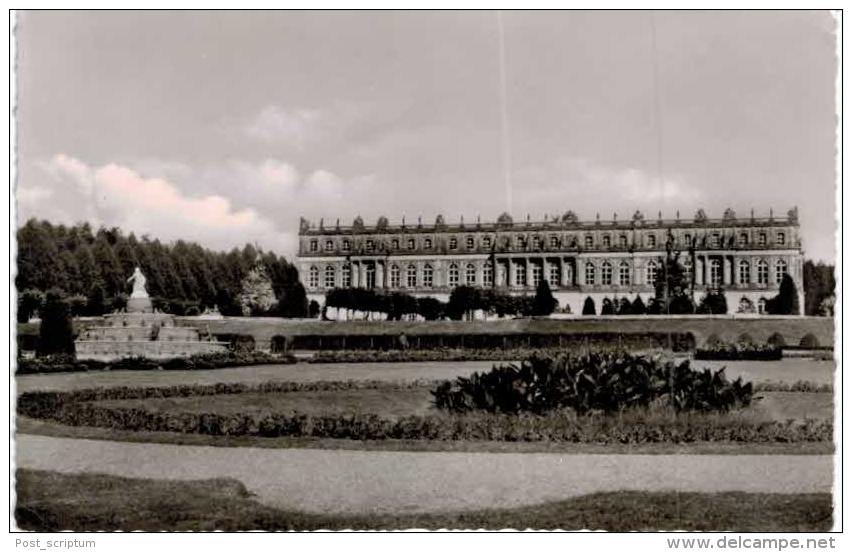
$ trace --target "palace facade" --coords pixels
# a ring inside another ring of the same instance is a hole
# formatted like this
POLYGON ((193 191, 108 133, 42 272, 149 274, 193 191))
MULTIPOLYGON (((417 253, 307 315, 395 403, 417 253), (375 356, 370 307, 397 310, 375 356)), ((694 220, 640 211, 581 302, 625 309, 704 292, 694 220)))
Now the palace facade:
POLYGON ((689 274, 696 303, 710 289, 718 289, 726 295, 729 312, 764 313, 766 301, 776 295, 784 274, 790 274, 800 295, 798 304, 803 305, 802 255, 797 208, 793 208, 783 217, 739 216, 729 208, 721 218, 708 218, 702 209, 691 218, 647 219, 638 211, 629 219, 581 221, 570 211, 546 221, 515 221, 505 212, 495 222, 447 223, 440 214, 432 225, 422 223, 390 225, 384 216, 370 227, 358 216, 351 226, 312 224, 304 219, 300 220, 298 268, 309 298, 323 304, 326 291, 336 287, 358 287, 406 292, 418 296, 430 295, 446 301, 453 287, 462 285, 499 288, 515 294, 533 293, 541 278, 547 279, 561 310, 579 314, 587 297, 591 297, 599 314, 603 299, 641 296, 646 303, 654 294, 654 283, 660 275, 667 251, 674 251, 689 274))

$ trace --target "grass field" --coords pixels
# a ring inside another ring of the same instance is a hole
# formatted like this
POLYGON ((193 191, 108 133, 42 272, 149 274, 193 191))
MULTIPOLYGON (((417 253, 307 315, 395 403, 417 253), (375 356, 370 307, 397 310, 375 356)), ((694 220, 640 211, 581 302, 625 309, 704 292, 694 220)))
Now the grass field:
MULTIPOLYGON (((266 365, 205 371, 123 371, 25 375, 15 377, 18 392, 38 390, 68 390, 100 387, 196 384, 207 384, 223 382, 252 384, 270 381, 326 381, 371 380, 396 381, 441 380, 470 375, 473 371, 489 371, 495 363, 488 361, 469 361, 465 362, 429 362, 326 364, 298 364, 266 365)), ((804 358, 791 358, 778 361, 739 361, 735 362, 701 361, 692 363, 697 368, 707 367, 717 370, 725 365, 728 378, 742 377, 749 381, 780 381, 784 382, 809 381, 822 384, 834 382, 834 361, 820 361, 804 358)))
POLYGON ((661 530, 794 532, 830 530, 832 522, 832 500, 828 493, 802 494, 627 492, 599 493, 573 499, 519 508, 435 514, 384 515, 327 515, 284 511, 258 504, 239 481, 226 479, 181 482, 125 478, 95 474, 67 475, 42 471, 18 470, 16 485, 18 498, 14 515, 18 525, 23 530, 42 531, 72 530, 77 531, 205 531, 357 529, 368 530, 417 528, 430 529, 516 528, 626 531, 661 530))
MULTIPOLYGON (((402 416, 436 414, 441 413, 432 405, 431 386, 421 385, 407 388, 347 389, 320 391, 300 391, 281 393, 244 393, 224 395, 199 395, 183 397, 109 400, 97 402, 112 407, 141 408, 149 411, 179 413, 187 412, 196 414, 213 413, 228 415, 238 413, 296 413, 314 415, 340 415, 373 414, 386 418, 394 418, 402 416)), ((833 393, 767 392, 759 392, 759 398, 749 407, 730 416, 746 416, 760 421, 764 420, 785 421, 789 419, 833 419, 833 393)))

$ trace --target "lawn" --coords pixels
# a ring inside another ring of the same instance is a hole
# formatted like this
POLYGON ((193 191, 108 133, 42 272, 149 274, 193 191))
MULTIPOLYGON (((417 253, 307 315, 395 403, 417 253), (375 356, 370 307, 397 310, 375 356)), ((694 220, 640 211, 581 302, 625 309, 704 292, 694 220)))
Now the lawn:
POLYGON ((132 479, 96 474, 61 474, 43 471, 17 470, 15 518, 20 529, 35 531, 106 531, 125 530, 161 531, 336 530, 348 529, 377 530, 414 528, 433 529, 516 528, 627 531, 684 530, 702 531, 775 532, 828 531, 832 524, 832 501, 829 493, 799 494, 631 492, 598 493, 567 500, 517 508, 429 514, 387 515, 345 515, 311 514, 274 509, 258 503, 240 482, 229 479, 178 481, 132 479))
MULTIPOLYGON (((488 361, 468 361, 464 362, 432 362, 297 364, 267 365, 200 371, 123 371, 25 375, 15 377, 18 392, 37 390, 65 390, 125 386, 162 386, 192 384, 233 383, 258 383, 270 381, 333 381, 356 380, 406 381, 427 380, 443 380, 490 370, 495 363, 488 361)), ((834 362, 799 358, 790 358, 777 361, 738 361, 734 362, 700 361, 691 364, 696 368, 708 367, 717 370, 725 365, 728 378, 742 377, 748 381, 780 381, 788 383, 799 381, 810 381, 818 383, 830 383, 834 381, 834 362)))

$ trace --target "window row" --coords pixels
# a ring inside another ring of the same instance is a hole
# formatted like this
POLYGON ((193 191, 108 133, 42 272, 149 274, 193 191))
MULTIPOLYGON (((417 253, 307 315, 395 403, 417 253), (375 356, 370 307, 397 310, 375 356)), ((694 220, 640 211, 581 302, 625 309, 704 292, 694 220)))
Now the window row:
MULTIPOLYGON (((417 265, 412 264, 402 267, 394 263, 389 267, 387 276, 389 287, 394 288, 406 287, 411 288, 421 287, 432 288, 435 284, 435 270, 431 264, 425 264, 420 270, 417 265)), ((481 283, 478 279, 477 267, 472 263, 462 267, 454 263, 446 269, 446 282, 449 287, 456 287, 462 284, 471 286, 480 285, 487 287, 492 286, 494 281, 493 267, 490 263, 483 266, 482 270, 481 283)), ((328 265, 321 273, 320 268, 314 266, 310 267, 308 274, 308 284, 310 288, 320 288, 320 280, 322 275, 323 287, 327 288, 352 286, 352 269, 350 265, 345 265, 340 269, 341 277, 338 285, 335 266, 328 265)), ((376 269, 374 265, 366 265, 364 271, 365 281, 359 284, 363 287, 372 288, 376 286, 376 269)))
MULTIPOLYGON (((417 250, 417 241, 413 238, 394 238, 389 241, 390 250, 417 250)), ((559 236, 551 235, 548 239, 549 248, 559 248, 564 246, 577 247, 576 237, 566 237, 564 242, 559 236)), ((528 241, 527 236, 517 235, 513 245, 508 237, 504 244, 507 248, 513 246, 519 249, 526 249, 528 241)), ((718 231, 707 236, 707 244, 711 247, 721 247, 725 238, 718 231)), ((751 242, 750 234, 742 231, 737 238, 737 245, 741 247, 748 246, 751 242)), ((658 248, 657 236, 653 234, 645 235, 644 246, 648 248, 658 248)), ((626 234, 621 234, 616 237, 616 242, 619 248, 627 248, 630 240, 626 234)), ((785 232, 777 232, 775 236, 775 246, 788 245, 785 232)), ((584 248, 590 249, 595 246, 595 236, 587 233, 583 239, 584 248)), ((600 245, 605 248, 613 247, 613 236, 605 234, 601 236, 600 245)), ((476 238, 469 235, 464 238, 464 248, 471 250, 476 248, 476 238)), ((532 236, 532 249, 541 249, 544 244, 544 236, 532 236)), ((757 235, 757 246, 764 247, 768 245, 768 233, 762 232, 757 235)), ((675 240, 679 245, 686 246, 692 244, 693 236, 687 233, 682 235, 680 240, 675 240)), ((376 251, 378 240, 368 239, 364 243, 364 249, 368 252, 376 251)), ((459 237, 450 237, 448 241, 448 250, 458 250, 460 246, 459 237)), ((491 248, 493 244, 492 236, 481 236, 480 247, 491 248)), ((352 250, 352 241, 344 238, 340 245, 341 251, 348 252, 352 250)), ((434 248, 433 238, 426 237, 422 241, 422 249, 429 250, 434 248)), ((324 242, 324 252, 335 252, 335 241, 329 239, 324 242)), ((309 252, 319 252, 319 241, 315 239, 309 242, 309 252)))

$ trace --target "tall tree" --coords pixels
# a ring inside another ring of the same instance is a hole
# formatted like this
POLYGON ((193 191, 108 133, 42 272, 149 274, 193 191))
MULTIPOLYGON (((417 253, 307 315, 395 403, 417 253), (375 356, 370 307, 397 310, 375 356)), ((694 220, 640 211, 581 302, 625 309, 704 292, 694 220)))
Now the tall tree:
POLYGON ((42 310, 40 330, 40 339, 38 353, 41 356, 55 354, 74 354, 75 351, 71 316, 68 303, 64 300, 61 290, 53 289, 46 294, 45 304, 42 310))

